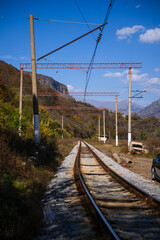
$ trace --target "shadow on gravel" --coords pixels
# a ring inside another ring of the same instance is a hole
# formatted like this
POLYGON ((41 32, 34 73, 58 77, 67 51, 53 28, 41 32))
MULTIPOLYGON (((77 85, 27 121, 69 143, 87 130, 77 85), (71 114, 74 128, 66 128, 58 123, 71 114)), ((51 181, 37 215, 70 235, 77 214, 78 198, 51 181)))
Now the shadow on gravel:
MULTIPOLYGON (((54 179, 54 182, 52 188, 49 192, 45 194, 44 205, 49 205, 52 209, 55 217, 52 222, 53 223, 47 224, 46 225, 45 229, 44 227, 43 237, 47 235, 47 237, 51 237, 50 238, 54 236, 54 239, 59 239, 60 237, 63 239, 74 239, 79 233, 79 239, 86 239, 85 236, 85 231, 84 233, 81 225, 84 224, 84 219, 85 215, 83 214, 79 214, 80 212, 79 208, 80 208, 79 204, 74 202, 72 198, 76 197, 78 193, 74 191, 75 187, 75 183, 74 180, 66 179, 66 177, 63 178, 59 179, 54 179)), ((40 238, 37 239, 41 239, 41 236, 40 238)))

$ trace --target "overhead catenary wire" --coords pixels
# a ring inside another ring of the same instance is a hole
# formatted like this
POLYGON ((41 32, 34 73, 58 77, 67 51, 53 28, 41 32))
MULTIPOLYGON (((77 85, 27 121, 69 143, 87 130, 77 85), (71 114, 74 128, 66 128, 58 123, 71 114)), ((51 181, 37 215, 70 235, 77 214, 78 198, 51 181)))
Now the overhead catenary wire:
POLYGON ((97 39, 95 48, 90 62, 86 75, 86 83, 84 93, 84 100, 85 102, 87 88, 89 83, 90 78, 92 69, 92 66, 94 62, 95 57, 99 42, 100 42, 104 28, 104 26, 107 24, 108 18, 109 16, 115 1, 116 0, 110 0, 110 1, 107 11, 104 21, 104 24, 102 28, 101 27, 101 32, 99 34, 97 39))
MULTIPOLYGON (((154 84, 151 86, 149 86, 144 89, 149 91, 146 91, 147 96, 150 96, 151 94, 151 96, 155 93, 153 92, 152 92, 155 88, 160 86, 159 84, 154 84)), ((132 103, 136 104, 138 100, 139 102, 140 98, 138 98, 138 99, 132 102, 132 103)), ((151 113, 151 115, 152 115, 152 114, 151 113)), ((148 114, 148 116, 149 116, 149 115, 148 114)))
POLYGON ((154 93, 154 91, 153 90, 158 88, 155 88, 160 86, 160 84, 156 84, 158 83, 154 84, 151 86, 151 85, 145 88, 147 91, 146 93, 148 97, 149 96, 151 95, 151 97, 154 93))
POLYGON ((86 36, 92 32, 96 31, 96 30, 100 29, 105 25, 108 23, 105 23, 103 24, 98 27, 94 29, 89 32, 87 32, 87 33, 82 35, 79 37, 75 39, 60 47, 48 53, 37 59, 37 61, 38 61, 55 52, 67 46, 80 39, 86 36))
MULTIPOLYGON (((81 10, 76 0, 74 0, 75 3, 83 19, 89 30, 90 32, 91 30, 88 23, 87 22, 84 16, 84 15, 81 10)), ((96 39, 93 34, 94 33, 91 33, 95 41, 96 41, 96 39)))
MULTIPOLYGON (((101 24, 94 23, 90 23, 84 22, 86 23, 82 22, 68 21, 56 20, 48 19, 34 18, 34 20, 45 21, 55 22, 64 23, 80 24, 87 25, 91 25, 100 26, 101 24)), ((27 19, 29 19, 28 17, 27 19)))

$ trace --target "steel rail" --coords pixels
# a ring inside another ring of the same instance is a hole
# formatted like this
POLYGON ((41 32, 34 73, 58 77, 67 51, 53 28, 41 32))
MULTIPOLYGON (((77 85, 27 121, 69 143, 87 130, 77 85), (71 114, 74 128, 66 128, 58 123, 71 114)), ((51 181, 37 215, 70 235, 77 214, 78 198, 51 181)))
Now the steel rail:
POLYGON ((120 239, 115 232, 109 223, 106 219, 101 211, 94 200, 87 187, 85 183, 82 175, 80 171, 80 153, 81 143, 80 143, 77 156, 76 160, 76 164, 78 175, 79 178, 86 194, 88 198, 92 204, 93 208, 97 211, 96 212, 100 218, 103 222, 107 229, 111 235, 112 239, 119 240, 120 240, 120 239))
POLYGON ((84 142, 85 144, 93 154, 97 160, 103 168, 104 170, 106 169, 113 173, 121 182, 123 184, 124 182, 125 186, 129 186, 133 191, 135 194, 135 192, 140 194, 141 196, 145 197, 146 202, 153 203, 154 206, 156 203, 156 207, 160 207, 160 200, 152 195, 146 191, 144 190, 132 183, 122 176, 101 160, 101 159, 89 146, 86 142, 84 142))

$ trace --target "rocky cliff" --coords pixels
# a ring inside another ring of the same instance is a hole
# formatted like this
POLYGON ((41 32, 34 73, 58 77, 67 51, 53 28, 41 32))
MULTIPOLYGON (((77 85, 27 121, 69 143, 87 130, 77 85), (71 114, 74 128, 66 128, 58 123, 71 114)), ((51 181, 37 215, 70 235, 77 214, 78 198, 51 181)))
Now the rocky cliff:
MULTIPOLYGON (((11 87, 19 88, 19 84, 20 74, 19 70, 11 65, 3 61, 0 61, 0 80, 2 81, 11 87)), ((66 85, 60 83, 54 79, 50 77, 41 74, 37 74, 38 85, 43 85, 46 87, 50 87, 60 92, 68 92, 66 85)), ((25 89, 30 88, 31 91, 31 72, 24 71, 24 85, 23 85, 25 89)))
POLYGON ((145 117, 149 117, 153 116, 159 119, 160 119, 160 99, 154 102, 148 106, 138 111, 137 110, 137 115, 143 118, 145 117))
POLYGON ((65 85, 61 83, 60 83, 52 78, 41 74, 37 74, 37 79, 40 83, 41 84, 47 86, 52 87, 58 91, 64 93, 62 92, 68 93, 68 89, 67 89, 66 85, 65 85))

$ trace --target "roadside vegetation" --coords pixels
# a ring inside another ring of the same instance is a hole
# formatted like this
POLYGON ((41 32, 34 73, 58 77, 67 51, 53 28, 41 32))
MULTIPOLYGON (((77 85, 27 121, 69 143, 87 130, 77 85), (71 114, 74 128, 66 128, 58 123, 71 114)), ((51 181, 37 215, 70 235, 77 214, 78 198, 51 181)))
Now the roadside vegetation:
POLYGON ((22 120, 22 136, 19 138, 18 131, 19 126, 18 101, 18 97, 15 91, 1 82, 0 91, 0 171, 0 239, 32 239, 39 233, 43 223, 43 218, 42 199, 47 185, 51 178, 53 178, 56 170, 64 158, 71 150, 76 143, 76 139, 67 138, 60 141, 62 131, 61 130, 59 122, 50 119, 47 112, 42 107, 40 110, 41 145, 37 148, 34 144, 33 134, 32 115, 31 99, 25 99, 28 104, 28 107, 24 106, 24 110, 22 120))

